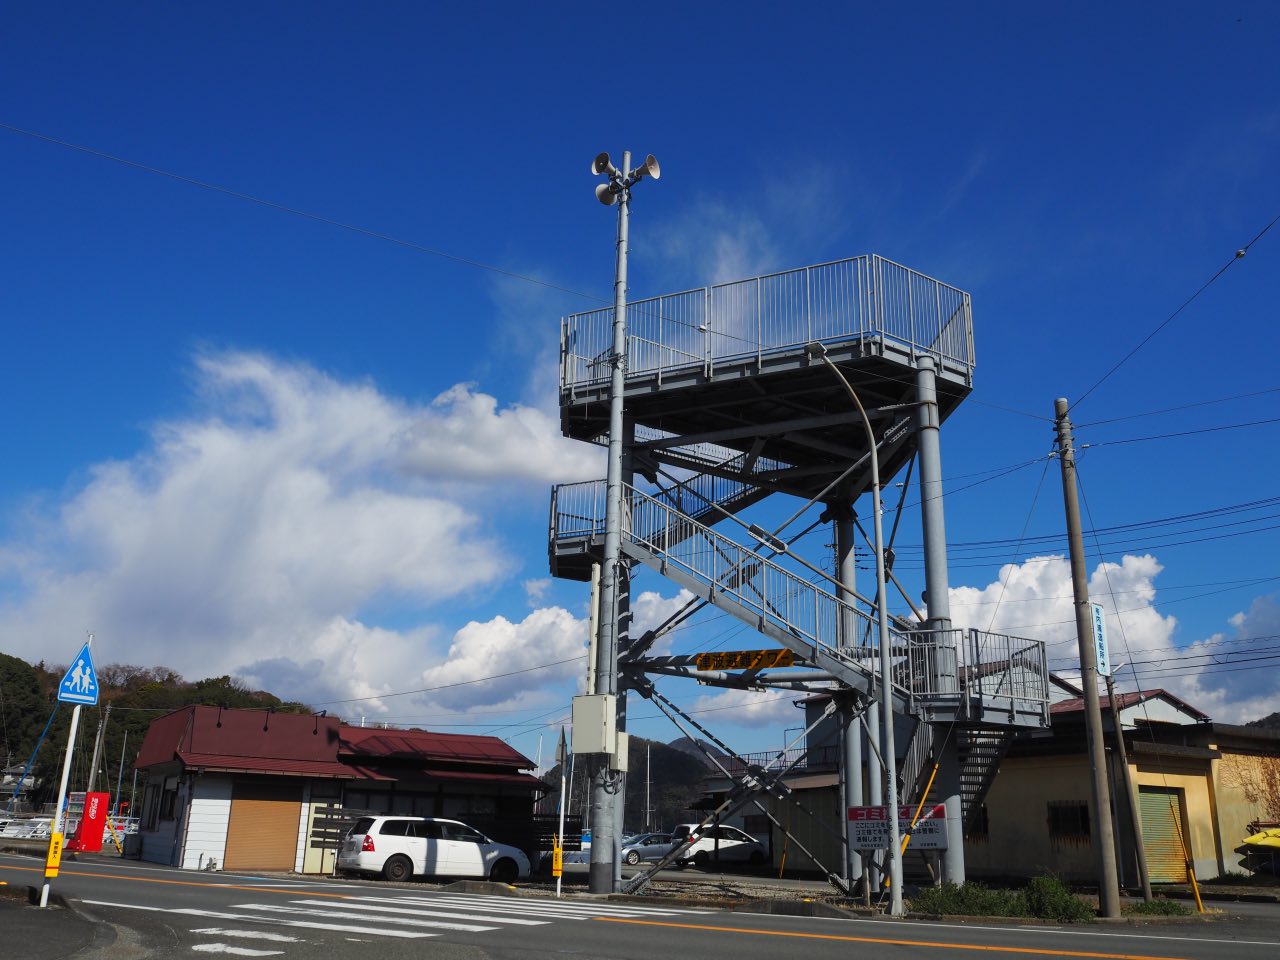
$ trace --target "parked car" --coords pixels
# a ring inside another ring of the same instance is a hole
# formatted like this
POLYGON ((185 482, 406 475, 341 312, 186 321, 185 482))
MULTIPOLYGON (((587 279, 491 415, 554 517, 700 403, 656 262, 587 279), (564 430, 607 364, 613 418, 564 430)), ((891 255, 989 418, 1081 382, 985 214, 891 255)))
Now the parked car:
POLYGON ((662 833, 649 833, 639 834, 625 840, 621 852, 622 858, 625 863, 634 865, 642 861, 658 861, 670 851, 672 844, 672 838, 670 834, 662 833))
POLYGON ((675 827, 672 834, 672 844, 681 843, 687 837, 696 833, 694 842, 684 851, 678 865, 684 866, 690 863, 705 869, 716 862, 745 863, 755 866, 763 865, 767 858, 767 850, 762 843, 735 827, 724 825, 710 825, 697 832, 698 824, 680 824, 675 827))
POLYGON ((336 867, 339 872, 376 873, 391 881, 405 881, 414 876, 483 877, 505 884, 530 876, 530 863, 524 852, 515 847, 495 842, 470 826, 457 821, 433 818, 393 816, 360 817, 346 834, 338 853, 336 867))

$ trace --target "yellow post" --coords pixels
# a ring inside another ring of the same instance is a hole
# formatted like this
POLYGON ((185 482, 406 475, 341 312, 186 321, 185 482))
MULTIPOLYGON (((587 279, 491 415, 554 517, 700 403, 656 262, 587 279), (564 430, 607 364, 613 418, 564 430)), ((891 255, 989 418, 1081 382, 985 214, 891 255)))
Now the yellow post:
POLYGON ((1192 862, 1188 859, 1187 864, 1187 869, 1197 907, 1198 913, 1204 913, 1205 909, 1202 900, 1197 880, 1192 862))
POLYGON ((57 878, 64 844, 64 835, 58 831, 50 834, 50 842, 47 855, 45 869, 45 878, 57 878))
MULTIPOLYGON (((940 765, 940 761, 935 763, 929 779, 912 819, 911 824, 911 830, 913 831, 918 821, 932 786, 940 765)), ((910 832, 902 838, 901 853, 905 855, 911 836, 910 832)))

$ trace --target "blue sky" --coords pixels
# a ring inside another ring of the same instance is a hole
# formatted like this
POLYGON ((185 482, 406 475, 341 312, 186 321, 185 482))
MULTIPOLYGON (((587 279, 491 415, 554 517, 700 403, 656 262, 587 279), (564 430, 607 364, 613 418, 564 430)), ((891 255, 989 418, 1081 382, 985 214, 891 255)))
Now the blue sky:
MULTIPOLYGON (((1062 530, 1057 465, 1044 472, 1054 397, 1079 397, 1280 212, 1280 68, 1273 53, 1280 15, 1270 3, 917 6, 910 14, 850 5, 657 5, 611 18, 599 6, 276 4, 265 8, 156 5, 11 10, 0 46, 0 122, 544 282, 532 283, 0 129, 0 312, 6 333, 0 380, 0 650, 65 661, 93 629, 103 661, 162 662, 191 677, 228 672, 315 703, 370 696, 343 711, 455 730, 497 730, 529 753, 568 704, 579 663, 413 696, 386 696, 572 658, 583 636, 586 595, 580 584, 544 583, 548 484, 603 473, 594 452, 556 441, 554 377, 558 317, 610 296, 614 217, 593 201, 589 159, 601 150, 657 154, 664 178, 636 190, 631 295, 637 297, 872 251, 972 292, 978 363, 973 397, 943 430, 948 531, 953 542, 1010 541, 952 554, 958 620, 1046 639, 1059 659, 1070 651, 1060 546, 1017 540, 1062 530), (1029 466, 975 486, 983 471, 1029 461, 1029 466)), ((1217 429, 1280 416, 1280 376, 1274 369, 1280 228, 1270 233, 1077 408, 1086 500, 1098 527, 1189 515, 1273 497, 1277 424, 1217 429), (1094 427, 1090 422, 1186 405, 1201 406, 1094 427), (1188 436, 1105 446, 1105 442, 1208 429, 1188 436)), ((1169 663, 1142 683, 1176 689, 1221 719, 1249 719, 1275 708, 1274 661, 1239 659, 1280 648, 1275 507, 1111 537, 1094 586, 1115 591, 1133 661, 1169 663)), ((776 704, 704 714, 744 750, 777 744, 794 712, 776 704)), ((678 638, 676 650, 757 645, 713 621, 678 638)), ((708 711, 737 703, 677 685, 680 702, 708 711)), ((907 510, 900 570, 909 573, 916 518, 907 510)), ((677 593, 648 575, 655 617, 677 593)), ((669 740, 676 732, 654 722, 636 731, 669 740)))

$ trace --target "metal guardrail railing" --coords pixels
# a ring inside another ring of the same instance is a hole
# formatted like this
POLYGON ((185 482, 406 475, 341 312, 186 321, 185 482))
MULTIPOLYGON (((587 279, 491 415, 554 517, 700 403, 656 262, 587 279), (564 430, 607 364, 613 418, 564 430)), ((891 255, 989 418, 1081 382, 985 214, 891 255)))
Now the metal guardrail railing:
POLYGON ((776 768, 788 769, 792 773, 833 770, 837 768, 839 757, 839 747, 832 745, 817 747, 799 747, 786 750, 769 751, 744 754, 737 758, 728 758, 723 761, 730 774, 737 776, 749 771, 752 766, 767 768, 772 764, 776 768))
MULTIPOLYGON (((820 652, 837 658, 870 675, 875 673, 878 647, 876 631, 869 615, 795 573, 724 536, 661 501, 624 484, 623 540, 641 545, 670 564, 678 565, 699 581, 734 600, 742 608, 805 643, 816 655, 820 652), (841 622, 852 623, 862 641, 855 656, 840 648, 841 622)), ((604 533, 605 483, 601 481, 558 486, 554 491, 550 536, 552 541, 590 536, 604 533)), ((910 697, 913 657, 898 655, 892 665, 893 683, 905 695, 910 697)), ((910 643, 904 636, 894 633, 891 640, 894 651, 906 651, 910 643)))
MULTIPOLYGON (((870 612, 854 606, 781 565, 699 523, 676 506, 624 485, 623 539, 640 544, 669 563, 678 564, 698 580, 735 600, 738 605, 815 648, 873 675, 878 671, 878 629, 870 612), (841 620, 857 636, 852 652, 841 645, 841 620)), ((971 629, 901 631, 890 629, 893 683, 901 693, 919 702, 940 703, 980 700, 988 704, 997 703, 1022 713, 1046 712, 1048 701, 1047 654, 1042 641, 971 629)), ((553 490, 549 533, 551 542, 604 535, 606 487, 604 480, 556 486, 553 490)))
MULTIPOLYGON (((628 303, 627 376, 661 376, 668 371, 703 367, 709 376, 718 362, 762 356, 812 343, 871 338, 894 340, 913 351, 971 370, 974 364, 970 294, 877 255, 862 256, 628 303)), ((561 331, 561 390, 607 382, 611 368, 613 307, 606 307, 565 317, 561 331)))

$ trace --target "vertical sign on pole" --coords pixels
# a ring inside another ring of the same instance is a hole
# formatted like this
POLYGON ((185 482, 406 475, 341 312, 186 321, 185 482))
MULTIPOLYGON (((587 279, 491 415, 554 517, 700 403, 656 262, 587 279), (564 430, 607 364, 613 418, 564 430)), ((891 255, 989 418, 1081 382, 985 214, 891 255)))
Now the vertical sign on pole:
POLYGON ((1104 611, 1103 607, 1100 603, 1092 602, 1091 607, 1097 670, 1098 674, 1105 677, 1111 677, 1112 671, 1109 656, 1109 648, 1106 635, 1104 611))
POLYGON ((71 722, 52 828, 43 884, 39 904, 42 908, 47 907, 51 881, 57 875, 63 848, 65 800, 69 782, 72 754, 82 706, 97 704, 99 689, 90 649, 93 639, 92 634, 77 655, 58 687, 58 701, 74 704, 71 722))
POLYGON ((569 760, 569 756, 564 728, 562 726, 556 756, 557 763, 560 769, 561 783, 558 830, 553 845, 553 854, 552 873, 556 880, 556 897, 560 899, 562 887, 564 830, 566 811, 566 768, 569 760))

